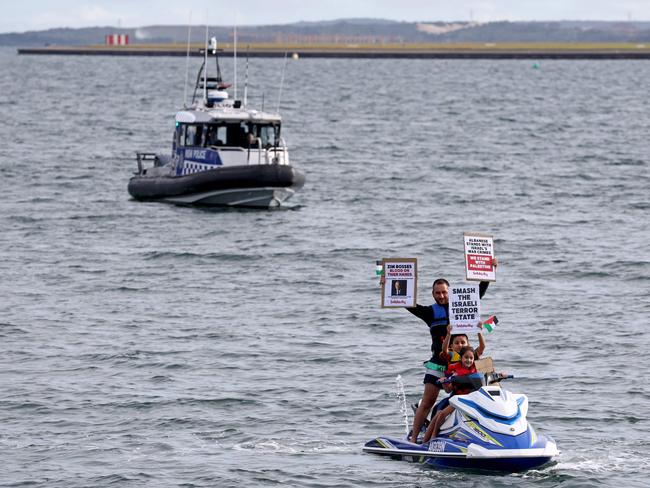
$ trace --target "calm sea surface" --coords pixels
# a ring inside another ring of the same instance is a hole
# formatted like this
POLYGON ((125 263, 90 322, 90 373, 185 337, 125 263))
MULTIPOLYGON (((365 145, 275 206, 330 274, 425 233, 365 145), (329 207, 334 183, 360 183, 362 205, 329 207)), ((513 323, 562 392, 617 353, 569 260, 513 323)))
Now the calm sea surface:
MULTIPOLYGON (((22 56, 7 48, 0 50, 0 109, 2 114, 0 164, 0 487, 213 486, 394 487, 647 486, 650 457, 649 321, 650 311, 650 145, 650 61, 546 61, 536 70, 532 61, 352 60, 303 59, 288 62, 281 106, 292 162, 308 175, 305 188, 278 211, 212 211, 132 201, 126 190, 137 150, 170 150, 174 114, 183 102, 184 59, 22 56), (396 377, 401 374, 410 403, 421 394, 421 363, 428 358, 430 339, 425 325, 404 310, 381 310, 373 262, 380 257, 418 257, 420 270, 419 303, 431 303, 430 282, 438 276, 463 281, 462 232, 493 233, 500 267, 482 305, 485 313, 497 314, 501 324, 487 339, 487 351, 501 368, 518 376, 507 387, 530 396, 530 422, 556 440, 562 452, 556 464, 523 474, 499 475, 435 470, 361 453, 362 444, 377 435, 402 436, 405 427, 396 397, 396 377)), ((276 109, 283 60, 254 58, 250 64, 250 102, 276 109)), ((232 61, 223 60, 224 74, 231 79, 232 61)), ((200 60, 192 59, 190 78, 194 77, 200 60)))

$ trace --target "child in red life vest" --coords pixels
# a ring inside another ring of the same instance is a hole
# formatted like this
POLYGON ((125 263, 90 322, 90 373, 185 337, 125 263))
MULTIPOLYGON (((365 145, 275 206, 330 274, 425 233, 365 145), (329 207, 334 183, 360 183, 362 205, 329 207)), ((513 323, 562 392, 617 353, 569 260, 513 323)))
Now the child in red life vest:
MULTIPOLYGON (((449 366, 445 374, 448 377, 469 375, 477 372, 476 367, 474 363, 475 359, 475 353, 472 348, 466 346, 459 351, 460 361, 454 363, 449 366)), ((445 408, 438 412, 432 420, 423 438, 423 443, 438 435, 440 427, 449 414, 453 413, 454 407, 448 404, 445 408)), ((473 389, 468 386, 460 386, 452 384, 453 395, 460 395, 470 393, 473 389)))
MULTIPOLYGON (((474 363, 477 355, 475 351, 470 347, 464 347, 459 351, 460 361, 454 363, 449 366, 446 372, 446 376, 464 376, 478 372, 474 363)), ((453 394, 460 395, 470 393, 473 388, 466 386, 453 385, 453 394)))

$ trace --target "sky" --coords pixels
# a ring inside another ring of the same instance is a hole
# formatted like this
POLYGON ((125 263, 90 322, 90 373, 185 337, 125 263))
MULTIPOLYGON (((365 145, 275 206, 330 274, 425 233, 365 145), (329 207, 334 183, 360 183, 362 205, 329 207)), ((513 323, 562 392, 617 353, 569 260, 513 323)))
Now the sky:
POLYGON ((73 28, 98 26, 137 27, 149 25, 186 25, 190 22, 195 25, 248 25, 281 24, 302 21, 331 20, 345 18, 379 18, 402 21, 472 21, 578 20, 650 21, 650 0, 267 0, 135 0, 0 0, 0 32, 20 32, 58 27, 69 27, 73 28))

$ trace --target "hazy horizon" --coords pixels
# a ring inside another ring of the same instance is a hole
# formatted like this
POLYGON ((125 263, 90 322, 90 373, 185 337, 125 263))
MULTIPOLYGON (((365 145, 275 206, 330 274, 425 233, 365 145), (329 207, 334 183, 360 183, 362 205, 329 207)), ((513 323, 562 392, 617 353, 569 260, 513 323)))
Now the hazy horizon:
POLYGON ((650 0, 622 0, 618 2, 607 0, 479 0, 460 0, 452 4, 440 1, 402 0, 397 10, 393 1, 385 0, 348 2, 339 0, 322 1, 278 0, 272 2, 257 0, 240 0, 236 10, 227 8, 223 14, 218 10, 219 3, 208 4, 205 0, 188 0, 181 5, 169 0, 145 0, 134 4, 125 0, 62 0, 54 4, 44 0, 26 0, 3 4, 0 22, 0 33, 16 33, 57 28, 77 28, 105 26, 131 28, 153 25, 186 25, 190 23, 197 25, 271 25, 359 18, 369 18, 411 22, 462 21, 488 22, 493 21, 650 21, 650 0))

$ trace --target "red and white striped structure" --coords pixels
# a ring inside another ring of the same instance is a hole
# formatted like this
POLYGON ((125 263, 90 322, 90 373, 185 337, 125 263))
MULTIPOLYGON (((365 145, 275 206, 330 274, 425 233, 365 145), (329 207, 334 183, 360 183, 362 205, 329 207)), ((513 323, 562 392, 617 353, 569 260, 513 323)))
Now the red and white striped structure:
POLYGON ((105 45, 129 45, 129 38, 128 34, 108 34, 105 38, 105 45))

